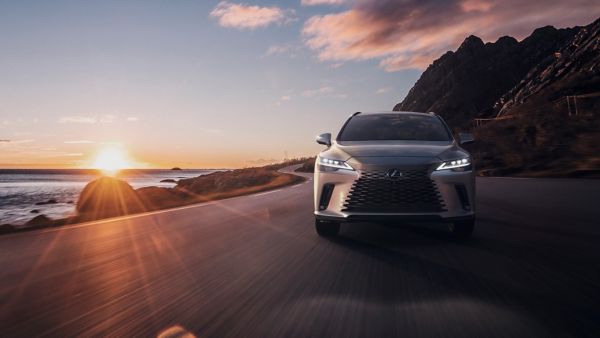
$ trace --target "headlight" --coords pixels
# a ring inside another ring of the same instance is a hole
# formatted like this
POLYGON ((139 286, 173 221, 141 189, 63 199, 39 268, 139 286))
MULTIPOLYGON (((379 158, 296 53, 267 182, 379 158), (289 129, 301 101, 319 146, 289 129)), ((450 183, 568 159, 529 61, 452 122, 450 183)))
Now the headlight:
POLYGON ((320 156, 318 161, 320 168, 324 171, 335 171, 340 169, 345 170, 354 170, 351 166, 344 161, 338 160, 334 160, 321 157, 320 156))
POLYGON ((465 158, 461 159, 448 161, 442 163, 435 169, 438 170, 447 170, 462 171, 470 169, 471 163, 470 158, 465 158))

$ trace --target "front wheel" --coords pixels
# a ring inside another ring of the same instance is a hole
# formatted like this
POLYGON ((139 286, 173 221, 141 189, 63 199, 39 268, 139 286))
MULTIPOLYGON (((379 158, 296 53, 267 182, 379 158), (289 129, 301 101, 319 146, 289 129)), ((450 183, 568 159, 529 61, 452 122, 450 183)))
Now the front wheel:
POLYGON ((472 234, 474 230, 475 223, 475 219, 469 219, 471 220, 458 221, 453 223, 450 227, 450 229, 454 236, 459 239, 464 239, 469 238, 472 234))
POLYGON ((315 229, 319 236, 326 237, 333 237, 337 235, 338 235, 340 228, 340 224, 339 222, 329 221, 325 221, 316 219, 315 222, 315 229))

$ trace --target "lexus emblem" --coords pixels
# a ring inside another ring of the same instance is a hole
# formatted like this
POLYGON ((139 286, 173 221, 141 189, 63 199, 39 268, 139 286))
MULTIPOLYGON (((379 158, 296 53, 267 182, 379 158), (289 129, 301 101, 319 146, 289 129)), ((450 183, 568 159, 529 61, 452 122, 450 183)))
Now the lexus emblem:
POLYGON ((400 170, 396 169, 390 169, 385 173, 386 178, 394 180, 399 179, 403 177, 403 173, 400 170))

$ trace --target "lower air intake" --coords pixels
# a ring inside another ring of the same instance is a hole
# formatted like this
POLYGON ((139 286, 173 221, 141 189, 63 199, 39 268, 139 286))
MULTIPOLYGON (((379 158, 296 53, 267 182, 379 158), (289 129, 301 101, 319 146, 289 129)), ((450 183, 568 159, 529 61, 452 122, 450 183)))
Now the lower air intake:
POLYGON ((428 169, 406 170, 399 169, 400 174, 390 175, 388 171, 377 171, 363 172, 360 177, 353 185, 343 205, 342 211, 353 212, 411 213, 436 212, 446 211, 445 206, 436 185, 429 177, 428 169))

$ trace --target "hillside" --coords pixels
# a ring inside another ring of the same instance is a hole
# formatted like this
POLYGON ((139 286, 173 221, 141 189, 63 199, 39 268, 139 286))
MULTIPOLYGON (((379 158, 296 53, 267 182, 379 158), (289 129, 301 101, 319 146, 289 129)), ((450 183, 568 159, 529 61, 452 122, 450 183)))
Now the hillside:
POLYGON ((520 42, 511 37, 505 36, 492 43, 485 43, 477 36, 468 36, 455 52, 449 51, 427 68, 403 101, 395 106, 393 110, 426 112, 433 111, 443 116, 453 126, 467 126, 474 117, 490 115, 492 106, 504 94, 520 82, 531 68, 543 62, 575 35, 579 28, 559 29, 549 26, 536 29, 529 37, 520 42))
MULTIPOLYGON (((520 106, 526 104, 528 100, 542 96, 548 101, 555 103, 559 100, 565 100, 565 96, 583 95, 590 97, 600 92, 600 19, 588 26, 581 28, 575 36, 558 50, 552 57, 548 57, 547 61, 534 66, 522 80, 495 103, 494 110, 499 115, 505 115, 522 111, 520 106)), ((581 103, 586 113, 595 110, 588 103, 599 103, 585 100, 581 103)))
POLYGON ((448 52, 430 65, 403 101, 395 106, 393 110, 418 111, 434 111, 440 114, 457 130, 472 130, 479 141, 471 148, 481 174, 496 175, 553 176, 596 176, 600 170, 600 62, 600 19, 587 26, 564 29, 556 29, 549 26, 537 29, 527 38, 520 42, 506 36, 493 43, 484 44, 479 38, 470 35, 455 52, 448 52), (473 121, 478 118, 493 118, 478 123, 476 128, 473 121))

